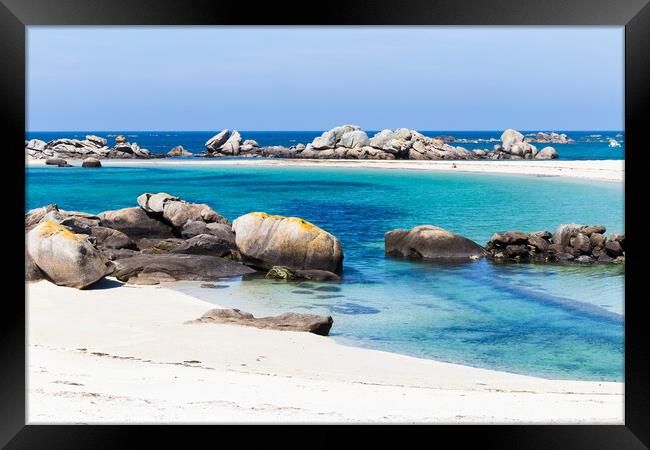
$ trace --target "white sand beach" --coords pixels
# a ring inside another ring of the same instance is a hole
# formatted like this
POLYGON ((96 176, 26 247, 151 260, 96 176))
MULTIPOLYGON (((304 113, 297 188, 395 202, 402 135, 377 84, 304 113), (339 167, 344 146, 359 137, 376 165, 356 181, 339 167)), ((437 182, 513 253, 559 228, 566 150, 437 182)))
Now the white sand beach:
POLYGON ((45 281, 27 284, 27 420, 29 424, 46 423, 198 423, 273 422, 306 423, 321 422, 488 423, 623 423, 623 383, 548 380, 339 345, 330 338, 305 333, 266 330, 228 325, 183 324, 215 306, 162 286, 127 286, 110 279, 92 290, 79 290, 57 286, 45 281))
MULTIPOLYGON (((180 161, 172 159, 130 160, 102 160, 102 164, 107 167, 170 166, 269 166, 300 167, 304 168, 317 167, 361 168, 445 171, 557 177, 564 177, 604 181, 623 182, 624 176, 625 160, 554 160, 546 161, 524 160, 510 160, 438 161, 410 160, 390 161, 380 160, 326 159, 321 160, 301 159, 217 159, 195 158, 180 161)), ((25 161, 28 166, 45 166, 44 160, 30 160, 25 161)), ((81 160, 69 160, 70 165, 81 165, 81 160)))

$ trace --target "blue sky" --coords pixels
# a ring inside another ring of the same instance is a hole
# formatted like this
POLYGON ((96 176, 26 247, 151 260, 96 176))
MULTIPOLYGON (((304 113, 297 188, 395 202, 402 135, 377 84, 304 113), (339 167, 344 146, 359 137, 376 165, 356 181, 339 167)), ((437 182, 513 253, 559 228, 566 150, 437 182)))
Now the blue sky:
POLYGON ((36 27, 28 27, 28 131, 121 130, 216 130, 227 128, 246 130, 320 130, 350 122, 368 130, 403 127, 425 130, 498 130, 509 128, 528 130, 622 130, 624 114, 624 33, 622 27, 36 27))

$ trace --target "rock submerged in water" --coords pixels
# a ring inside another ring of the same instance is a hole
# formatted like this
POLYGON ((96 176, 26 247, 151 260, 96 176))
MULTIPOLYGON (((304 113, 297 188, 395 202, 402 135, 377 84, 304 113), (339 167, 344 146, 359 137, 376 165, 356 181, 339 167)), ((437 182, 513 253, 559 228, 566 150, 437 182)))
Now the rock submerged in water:
POLYGON ((186 322, 186 324, 228 324, 248 326, 257 328, 290 331, 307 332, 327 337, 334 321, 331 316, 321 316, 308 314, 292 313, 286 313, 278 316, 255 318, 252 314, 236 309, 217 309, 209 310, 199 318, 191 321, 186 322))
POLYGON ((283 266, 273 266, 267 273, 265 277, 271 279, 287 281, 298 280, 323 281, 340 281, 341 277, 335 273, 323 270, 311 269, 313 270, 291 270, 290 268, 283 266))
POLYGON ((340 274, 342 270, 343 253, 339 240, 328 232, 300 218, 271 215, 261 212, 255 212, 241 216, 233 221, 232 228, 235 234, 235 242, 244 262, 257 267, 268 269, 274 266, 285 266, 293 270, 315 269, 328 271, 340 274))
POLYGON ((577 224, 561 224, 552 235, 548 230, 529 234, 516 231, 511 231, 504 233, 495 233, 486 245, 487 257, 498 261, 535 262, 555 262, 566 263, 573 262, 582 264, 603 263, 625 263, 624 240, 624 235, 611 234, 605 237, 606 228, 600 225, 588 226, 577 224))
POLYGON ((90 242, 87 235, 73 233, 68 228, 51 220, 47 220, 34 227, 27 235, 27 250, 33 262, 48 279, 58 285, 82 289, 91 285, 112 272, 113 268, 108 259, 97 249, 90 242))
POLYGON ((453 260, 457 261, 468 260, 475 260, 483 257, 485 252, 480 245, 466 238, 439 227, 428 225, 421 225, 408 230, 398 229, 385 233, 385 253, 390 256, 434 260, 453 260))

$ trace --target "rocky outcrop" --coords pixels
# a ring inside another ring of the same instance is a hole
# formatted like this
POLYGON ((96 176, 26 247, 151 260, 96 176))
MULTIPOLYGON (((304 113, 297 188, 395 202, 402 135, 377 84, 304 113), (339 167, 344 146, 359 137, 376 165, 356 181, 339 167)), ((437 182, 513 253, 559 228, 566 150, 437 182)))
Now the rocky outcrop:
POLYGON ((261 212, 253 212, 235 219, 232 226, 235 236, 236 245, 244 261, 256 267, 268 269, 274 266, 286 266, 294 270, 313 269, 324 270, 340 274, 342 270, 343 253, 339 240, 328 232, 300 218, 271 215, 261 212))
POLYGON ((525 233, 517 231, 510 231, 503 233, 495 233, 486 246, 487 257, 497 261, 580 263, 584 264, 601 263, 625 263, 625 234, 615 234, 605 235, 606 230, 604 226, 589 226, 577 224, 561 224, 553 234, 548 231, 540 231, 532 233, 525 233))
POLYGON ((457 261, 478 259, 484 256, 485 252, 480 245, 466 238, 439 227, 428 225, 421 225, 408 230, 397 229, 385 233, 385 253, 390 256, 432 260, 453 260, 457 261))
POLYGON ((533 141, 540 143, 545 143, 566 144, 575 141, 563 133, 561 134, 554 132, 547 133, 545 132, 539 132, 534 135, 533 141))
POLYGON ((282 314, 278 316, 255 318, 252 314, 235 309, 213 309, 208 311, 199 318, 185 323, 190 324, 227 324, 247 326, 264 329, 272 329, 277 330, 307 332, 324 336, 328 335, 333 323, 332 316, 321 316, 308 314, 290 313, 282 314))
POLYGON ((537 150, 535 146, 531 144, 525 139, 524 135, 517 131, 512 129, 508 129, 503 132, 501 136, 502 144, 494 146, 494 150, 491 157, 493 159, 531 159, 537 154, 537 150))
POLYGON ((170 157, 188 156, 192 156, 193 154, 185 149, 182 145, 180 145, 171 149, 167 154, 170 157))
POLYGON ((87 235, 73 233, 66 227, 51 220, 46 220, 38 225, 28 232, 26 247, 33 262, 48 279, 58 285, 82 289, 94 283, 112 272, 112 265, 105 256, 91 244, 87 235))
POLYGON ((99 214, 100 221, 101 226, 120 231, 136 242, 140 239, 145 238, 169 238, 176 237, 172 226, 160 220, 150 213, 139 207, 131 207, 117 210, 107 211, 99 214))
MULTIPOLYGON (((297 158, 306 159, 374 159, 391 160, 395 159, 426 160, 512 159, 532 159, 537 153, 537 149, 520 133, 511 129, 504 131, 501 144, 496 145, 493 150, 484 149, 468 150, 462 147, 450 145, 455 139, 449 136, 428 137, 414 130, 401 127, 395 130, 385 129, 371 137, 357 125, 343 125, 324 132, 307 145, 299 144, 290 147, 278 146, 261 147, 254 141, 247 140, 240 144, 241 137, 234 131, 231 137, 228 130, 224 130, 206 143, 207 152, 204 156, 224 156, 237 155, 241 157, 297 158), (238 145, 226 144, 230 140, 234 140, 238 145)), ((556 151, 552 157, 546 152, 541 159, 553 158, 558 156, 556 151)))
POLYGON ((535 159, 538 160, 548 160, 555 159, 559 158, 559 155, 557 151, 552 147, 545 147, 535 155, 535 159))
POLYGON ((87 158, 83 160, 82 165, 83 168, 95 168, 102 167, 101 162, 96 158, 87 158))
MULTIPOLYGON (((90 158, 97 159, 118 158, 122 159, 141 158, 160 158, 168 155, 155 155, 146 149, 141 149, 137 143, 130 143, 122 136, 115 137, 115 145, 112 149, 108 147, 108 141, 104 138, 93 135, 87 135, 84 140, 63 138, 53 140, 46 143, 40 140, 34 139, 26 142, 25 149, 27 156, 34 159, 85 159, 90 158)), ((83 167, 100 167, 94 166, 83 165, 83 167)))
POLYGON ((138 197, 137 201, 141 208, 146 212, 159 215, 176 228, 183 228, 188 222, 193 221, 205 222, 206 224, 213 223, 230 224, 228 220, 216 212, 206 204, 193 204, 180 199, 181 198, 165 193, 159 193, 155 194, 145 193, 138 197))
POLYGON ((219 278, 240 276, 256 272, 252 269, 235 261, 215 256, 166 253, 167 254, 154 254, 138 255, 114 260, 115 268, 114 276, 121 281, 127 281, 135 277, 146 278, 152 281, 156 279, 160 282, 180 280, 190 280, 209 281, 219 278))
MULTIPOLYGON (((145 193, 138 198, 139 207, 135 207, 103 212, 97 215, 79 212, 61 210, 54 204, 28 211, 25 215, 25 229, 28 234, 46 224, 53 232, 56 250, 71 252, 62 243, 61 237, 68 237, 80 247, 77 253, 93 256, 99 255, 104 263, 111 261, 119 261, 119 269, 116 273, 122 281, 153 284, 163 281, 184 280, 210 280, 223 277, 236 277, 256 271, 234 260, 239 256, 230 222, 207 205, 189 203, 175 196, 164 193, 153 194, 145 193), (191 230, 204 232, 193 234, 191 230)), ((74 284, 47 264, 47 255, 41 261, 30 252, 26 258, 25 275, 27 280, 39 279, 39 272, 63 285, 75 287, 86 287, 81 282, 74 284)), ((80 271, 83 281, 96 274, 90 260, 87 270, 90 274, 80 271)), ((70 265, 61 264, 61 269, 67 273, 73 272, 70 265)), ((110 263, 111 272, 115 266, 110 263)))
MULTIPOLYGON (((240 133, 234 129, 231 133, 229 129, 225 129, 205 142, 206 152, 203 156, 222 156, 226 155, 231 156, 239 156, 242 139, 240 133)), ((256 141, 246 141, 246 151, 254 147, 253 144, 256 141)))

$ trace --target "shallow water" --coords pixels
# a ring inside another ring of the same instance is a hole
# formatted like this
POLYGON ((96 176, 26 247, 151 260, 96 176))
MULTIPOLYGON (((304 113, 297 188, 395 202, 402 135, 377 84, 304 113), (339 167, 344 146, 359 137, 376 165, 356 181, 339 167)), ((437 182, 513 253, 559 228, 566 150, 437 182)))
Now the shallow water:
POLYGON ((199 283, 181 282, 175 288, 224 306, 238 307, 256 314, 274 314, 288 310, 331 314, 334 318, 333 337, 343 343, 488 368, 553 378, 608 380, 623 380, 623 311, 624 267, 617 266, 499 265, 484 261, 458 265, 437 265, 387 258, 383 254, 383 232, 427 223, 447 228, 484 244, 494 231, 517 229, 524 231, 554 230, 557 224, 571 222, 606 225, 609 232, 623 232, 623 184, 530 177, 346 168, 246 167, 106 167, 99 170, 33 167, 27 169, 27 209, 54 202, 64 209, 94 212, 132 206, 140 193, 165 191, 193 202, 205 202, 230 219, 251 211, 300 216, 333 233, 341 240, 345 254, 343 283, 286 283, 262 279, 219 281, 226 288, 201 289, 199 283))

